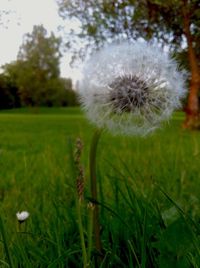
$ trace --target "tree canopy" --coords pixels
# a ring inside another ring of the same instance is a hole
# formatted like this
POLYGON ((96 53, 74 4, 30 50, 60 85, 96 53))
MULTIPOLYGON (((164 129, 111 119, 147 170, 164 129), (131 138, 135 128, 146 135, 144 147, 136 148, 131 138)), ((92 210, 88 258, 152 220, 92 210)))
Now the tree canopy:
POLYGON ((34 105, 45 105, 44 101, 47 102, 47 96, 50 96, 51 90, 50 85, 52 81, 55 86, 55 80, 59 78, 59 63, 61 55, 59 49, 60 39, 56 38, 52 32, 50 36, 47 36, 47 32, 45 28, 41 25, 37 26, 34 26, 32 33, 26 34, 23 43, 20 48, 18 55, 18 61, 11 68, 16 68, 18 76, 19 92, 22 100, 25 104, 34 105))
POLYGON ((190 14, 193 27, 192 31, 196 41, 200 38, 199 28, 200 26, 200 6, 199 1, 195 0, 191 1, 175 0, 164 1, 160 0, 123 0, 111 1, 105 0, 99 1, 75 0, 71 1, 61 0, 57 0, 60 14, 63 18, 77 18, 81 23, 81 32, 69 32, 76 36, 85 40, 85 44, 91 46, 99 46, 103 43, 113 39, 126 37, 132 39, 142 38, 150 40, 151 39, 157 40, 172 47, 180 50, 180 46, 185 42, 182 11, 183 13, 183 2, 186 2, 190 14))

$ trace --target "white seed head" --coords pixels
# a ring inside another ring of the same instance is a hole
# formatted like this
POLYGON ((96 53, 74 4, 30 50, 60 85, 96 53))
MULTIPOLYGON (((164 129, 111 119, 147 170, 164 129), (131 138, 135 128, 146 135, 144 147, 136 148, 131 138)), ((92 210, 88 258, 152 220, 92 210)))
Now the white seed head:
POLYGON ((83 108, 88 116, 89 120, 101 128, 106 128, 114 134, 139 135, 144 135, 150 132, 159 126, 162 121, 169 118, 174 109, 178 108, 181 104, 180 100, 185 94, 184 75, 178 71, 176 62, 159 48, 152 46, 147 43, 136 42, 132 44, 124 41, 123 43, 110 45, 95 53, 86 64, 83 72, 84 76, 80 84, 79 90, 80 100, 83 108))
POLYGON ((30 215, 27 211, 23 211, 21 212, 17 212, 16 215, 17 218, 20 223, 24 222, 29 216, 30 215))

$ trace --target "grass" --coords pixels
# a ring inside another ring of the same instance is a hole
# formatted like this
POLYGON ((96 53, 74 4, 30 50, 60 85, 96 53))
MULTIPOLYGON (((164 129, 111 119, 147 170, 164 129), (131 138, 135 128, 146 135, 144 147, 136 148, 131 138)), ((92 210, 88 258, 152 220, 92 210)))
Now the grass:
MULTIPOLYGON (((104 250, 103 258, 99 267, 200 267, 200 242, 199 237, 200 231, 199 218, 200 174, 199 170, 200 162, 200 133, 184 131, 180 127, 184 117, 183 113, 176 113, 171 121, 150 136, 145 138, 131 137, 113 137, 107 133, 103 133, 98 147, 97 166, 97 175, 99 190, 101 237, 104 250)), ((76 178, 72 169, 70 147, 74 148, 76 138, 80 137, 84 145, 81 160, 84 170, 86 179, 85 183, 84 200, 81 205, 81 216, 86 247, 89 240, 87 228, 89 224, 90 211, 88 204, 90 199, 88 157, 90 143, 94 130, 78 108, 58 109, 48 109, 41 108, 32 110, 25 109, 5 111, 0 112, 0 228, 1 235, 0 260, 0 267, 10 267, 82 267, 82 254, 80 238, 77 223, 76 198, 76 178), (30 216, 28 220, 19 226, 16 217, 16 211, 26 210, 30 212, 30 216)), ((93 248, 91 255, 90 267, 95 267, 95 257, 97 253, 93 248)))

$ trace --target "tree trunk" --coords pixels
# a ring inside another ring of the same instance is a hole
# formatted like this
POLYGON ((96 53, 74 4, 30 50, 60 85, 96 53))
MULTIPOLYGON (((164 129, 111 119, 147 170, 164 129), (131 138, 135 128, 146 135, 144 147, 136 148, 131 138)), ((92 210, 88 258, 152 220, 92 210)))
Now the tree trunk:
POLYGON ((187 0, 184 1, 183 10, 182 8, 183 13, 184 31, 187 42, 188 48, 188 58, 191 72, 190 87, 187 105, 186 110, 185 108, 186 114, 186 118, 183 126, 186 128, 191 129, 200 129, 200 108, 199 101, 200 79, 200 75, 199 71, 198 62, 193 45, 192 35, 190 29, 190 16, 188 12, 189 8, 187 5, 187 0))

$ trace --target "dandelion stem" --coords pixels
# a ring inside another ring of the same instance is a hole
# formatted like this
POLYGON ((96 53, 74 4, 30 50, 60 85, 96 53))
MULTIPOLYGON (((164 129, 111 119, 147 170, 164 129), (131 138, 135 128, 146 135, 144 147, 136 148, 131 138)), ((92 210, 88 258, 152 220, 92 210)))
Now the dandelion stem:
POLYGON ((97 203, 96 205, 97 197, 97 188, 96 169, 96 158, 98 142, 102 131, 103 130, 97 129, 94 133, 91 144, 90 151, 90 157, 89 161, 90 165, 90 178, 91 196, 94 203, 93 214, 93 229, 94 235, 95 247, 99 254, 103 253, 102 252, 102 248, 100 236, 100 232, 99 213, 99 209, 97 203))

